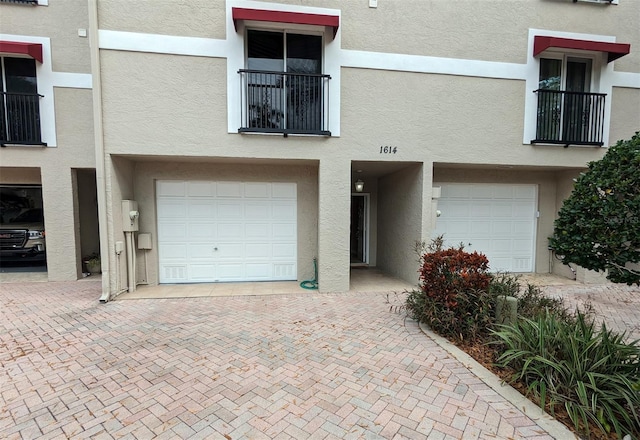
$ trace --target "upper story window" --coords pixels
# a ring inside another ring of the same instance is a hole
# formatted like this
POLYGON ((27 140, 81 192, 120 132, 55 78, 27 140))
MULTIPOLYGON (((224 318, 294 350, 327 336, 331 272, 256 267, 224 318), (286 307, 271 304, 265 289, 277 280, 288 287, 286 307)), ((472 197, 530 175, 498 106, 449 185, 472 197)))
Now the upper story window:
POLYGON ((254 9, 243 6, 255 6, 256 2, 245 2, 241 0, 228 0, 228 10, 237 33, 229 39, 234 48, 233 54, 226 59, 229 73, 236 72, 240 87, 232 78, 228 83, 228 122, 229 132, 277 133, 286 136, 292 134, 327 136, 339 135, 340 98, 339 94, 340 66, 336 61, 339 49, 339 11, 331 9, 281 5, 271 5, 277 9, 254 9), (329 87, 332 81, 337 83, 335 87, 329 87))
POLYGON ((38 95, 35 59, 28 58, 0 57, 0 95, 1 99, 0 108, 0 145, 12 144, 23 145, 44 145, 41 140, 40 119, 40 105, 39 101, 42 95, 38 95))
POLYGON ((603 145, 603 134, 605 94, 591 92, 593 59, 574 56, 560 56, 556 58, 541 58, 538 88, 536 92, 538 99, 536 138, 531 142, 582 145, 603 145))
POLYGON ((614 73, 612 62, 630 52, 630 44, 616 43, 614 37, 530 29, 529 34, 529 55, 526 67, 526 87, 524 136, 523 143, 542 144, 602 146, 608 144, 609 130, 611 115, 611 88, 610 75, 614 73))
POLYGON ((240 70, 243 93, 242 125, 239 132, 268 132, 288 134, 307 134, 326 135, 330 134, 326 128, 326 108, 330 76, 322 74, 322 56, 323 36, 292 32, 248 29, 246 42, 247 48, 246 69, 240 70))

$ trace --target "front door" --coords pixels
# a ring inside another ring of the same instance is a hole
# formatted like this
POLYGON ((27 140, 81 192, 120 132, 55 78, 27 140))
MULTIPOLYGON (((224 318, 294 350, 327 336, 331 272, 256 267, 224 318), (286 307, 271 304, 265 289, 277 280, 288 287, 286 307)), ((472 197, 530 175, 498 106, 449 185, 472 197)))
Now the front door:
POLYGON ((364 265, 368 264, 369 260, 368 250, 369 246, 368 228, 369 218, 369 194, 353 194, 351 201, 351 221, 350 244, 350 257, 351 265, 364 265))

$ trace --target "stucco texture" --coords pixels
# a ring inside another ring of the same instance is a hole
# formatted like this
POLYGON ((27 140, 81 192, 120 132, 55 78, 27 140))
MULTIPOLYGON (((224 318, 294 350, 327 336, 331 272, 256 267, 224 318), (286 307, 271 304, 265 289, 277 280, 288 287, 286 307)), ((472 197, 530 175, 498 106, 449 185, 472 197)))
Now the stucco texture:
POLYGON ((88 29, 88 9, 86 0, 51 0, 48 6, 36 6, 5 3, 0 3, 0 32, 7 34, 47 37, 51 38, 52 66, 55 72, 91 73, 89 39, 78 36, 77 29, 88 29))
POLYGON ((226 34, 225 1, 200 0, 179 1, 171 0, 144 0, 140 1, 118 0, 108 0, 106 1, 98 1, 98 17, 101 29, 157 34, 224 39, 226 34))

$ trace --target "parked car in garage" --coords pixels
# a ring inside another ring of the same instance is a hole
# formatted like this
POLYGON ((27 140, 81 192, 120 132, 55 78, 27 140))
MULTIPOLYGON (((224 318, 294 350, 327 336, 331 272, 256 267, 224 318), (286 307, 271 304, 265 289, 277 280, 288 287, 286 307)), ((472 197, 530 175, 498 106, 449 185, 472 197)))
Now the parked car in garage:
POLYGON ((42 261, 46 259, 46 254, 44 221, 43 210, 40 208, 31 208, 23 211, 19 214, 0 225, 0 260, 5 261, 22 261, 27 260, 38 261, 42 261))

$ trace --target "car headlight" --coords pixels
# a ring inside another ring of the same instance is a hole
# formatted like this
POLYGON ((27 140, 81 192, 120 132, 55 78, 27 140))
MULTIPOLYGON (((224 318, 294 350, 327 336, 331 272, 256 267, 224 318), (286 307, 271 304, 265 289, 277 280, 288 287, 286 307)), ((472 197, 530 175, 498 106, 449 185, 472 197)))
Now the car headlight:
POLYGON ((43 231, 36 231, 30 230, 29 233, 29 239, 43 239, 45 236, 45 232, 43 231))

